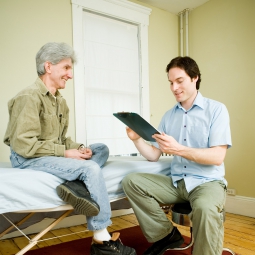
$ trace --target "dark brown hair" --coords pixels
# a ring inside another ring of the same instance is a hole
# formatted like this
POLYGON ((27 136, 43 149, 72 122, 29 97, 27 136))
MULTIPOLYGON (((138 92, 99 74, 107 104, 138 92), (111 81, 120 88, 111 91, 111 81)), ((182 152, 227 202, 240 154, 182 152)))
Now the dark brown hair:
POLYGON ((201 74, 199 68, 197 64, 192 58, 186 56, 184 57, 180 57, 180 56, 171 60, 169 64, 168 64, 166 68, 166 72, 168 73, 171 68, 177 67, 185 71, 190 78, 192 79, 198 77, 198 79, 196 83, 196 89, 199 90, 201 79, 201 74))

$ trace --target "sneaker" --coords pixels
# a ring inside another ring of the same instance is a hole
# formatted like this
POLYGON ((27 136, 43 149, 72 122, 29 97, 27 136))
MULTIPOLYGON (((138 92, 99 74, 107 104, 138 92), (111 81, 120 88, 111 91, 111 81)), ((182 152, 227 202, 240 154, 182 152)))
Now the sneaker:
POLYGON ((119 238, 120 234, 121 233, 116 232, 112 234, 112 238, 108 241, 101 241, 95 240, 93 237, 90 253, 90 255, 112 255, 116 254, 123 255, 136 255, 136 253, 135 249, 132 248, 127 246, 124 246, 119 238))
POLYGON ((145 251, 143 255, 162 255, 167 249, 171 249, 179 247, 184 243, 184 240, 181 234, 175 226, 171 233, 162 239, 156 242, 145 251))
POLYGON ((81 214, 88 216, 95 216, 99 214, 100 208, 98 204, 92 199, 88 190, 86 186, 83 182, 79 180, 74 180, 76 181, 68 181, 64 183, 63 183, 56 188, 58 196, 64 201, 69 204, 70 204, 74 207, 75 211, 81 214))

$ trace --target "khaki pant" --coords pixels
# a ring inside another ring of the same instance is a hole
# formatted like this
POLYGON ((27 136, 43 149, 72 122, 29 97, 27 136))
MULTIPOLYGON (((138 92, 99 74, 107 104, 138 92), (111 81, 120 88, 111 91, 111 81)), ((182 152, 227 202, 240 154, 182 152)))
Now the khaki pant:
POLYGON ((191 218, 193 227, 193 233, 195 242, 193 251, 193 255, 221 255, 222 251, 224 235, 223 216, 222 211, 225 203, 226 193, 226 188, 224 183, 220 181, 207 182, 197 187, 189 193, 186 190, 184 180, 179 180, 177 188, 173 186, 171 178, 163 175, 159 175, 143 173, 132 173, 125 177, 122 182, 123 188, 132 206, 144 235, 149 242, 155 242, 163 238, 171 232, 173 228, 172 224, 168 219, 159 204, 168 204, 181 203, 189 201, 192 208, 191 218))

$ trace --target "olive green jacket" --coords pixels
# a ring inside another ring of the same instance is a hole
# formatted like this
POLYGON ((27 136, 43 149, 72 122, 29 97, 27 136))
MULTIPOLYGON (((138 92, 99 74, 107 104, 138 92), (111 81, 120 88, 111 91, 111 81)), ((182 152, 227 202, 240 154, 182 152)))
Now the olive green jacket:
POLYGON ((56 98, 49 92, 42 80, 38 77, 34 84, 21 91, 13 98, 8 103, 9 117, 9 121, 4 139, 4 143, 11 147, 18 154, 26 158, 30 158, 46 156, 64 156, 64 151, 68 149, 77 149, 80 145, 80 143, 73 142, 70 137, 66 138, 66 133, 68 128, 69 116, 69 109, 66 103, 66 101, 57 90, 56 98))

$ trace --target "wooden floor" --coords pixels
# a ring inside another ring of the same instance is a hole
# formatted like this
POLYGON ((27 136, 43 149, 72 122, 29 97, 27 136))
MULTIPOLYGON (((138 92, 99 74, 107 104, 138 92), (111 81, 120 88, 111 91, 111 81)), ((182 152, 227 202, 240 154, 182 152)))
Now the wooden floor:
MULTIPOLYGON (((253 218, 227 213, 226 212, 225 230, 224 247, 231 249, 239 255, 255 255, 255 218, 253 218)), ((53 230, 48 233, 44 236, 45 241, 40 242, 32 249, 37 249, 43 247, 48 246, 81 238, 92 236, 92 232, 86 230, 86 224, 77 226, 63 229, 59 229, 53 230), (51 238, 57 236, 64 236, 52 239, 51 238), (71 233, 75 233, 76 234, 67 235, 71 233)), ((10 239, 0 240, 0 255, 9 255, 17 253, 21 249, 28 244, 28 240, 24 237, 15 237, 17 238, 10 239)), ((113 224, 107 229, 111 232, 130 227, 138 225, 137 219, 133 213, 128 215, 120 216, 112 219, 113 224)), ((190 236, 189 228, 181 226, 178 226, 178 228, 182 234, 186 236, 190 236)), ((33 234, 28 236, 33 237, 33 234)), ((169 213, 168 215, 169 219, 170 217, 169 213)))

